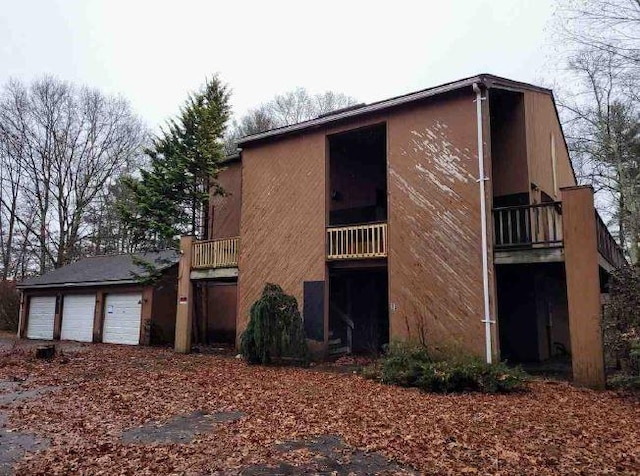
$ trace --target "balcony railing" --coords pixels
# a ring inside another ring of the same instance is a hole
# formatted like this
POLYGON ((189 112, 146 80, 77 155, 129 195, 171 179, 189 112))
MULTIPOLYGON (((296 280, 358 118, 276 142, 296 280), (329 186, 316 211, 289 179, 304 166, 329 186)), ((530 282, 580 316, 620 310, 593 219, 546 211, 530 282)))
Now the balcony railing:
POLYGON ((562 246, 563 239, 562 230, 562 213, 561 202, 552 202, 540 204, 503 207, 493 209, 494 221, 495 246, 502 249, 509 248, 549 247, 562 246))
POLYGON ((353 259, 382 258, 387 256, 387 223, 376 223, 372 224, 349 226, 331 227, 327 229, 327 243, 328 247, 327 256, 328 260, 353 259))
POLYGON ((595 213, 596 217, 597 247, 600 254, 612 265, 616 268, 624 266, 627 262, 622 249, 612 236, 607 227, 601 218, 597 211, 595 213))
POLYGON ((194 242, 192 250, 192 268, 196 269, 213 268, 224 268, 237 267, 238 263, 239 237, 220 239, 194 242))

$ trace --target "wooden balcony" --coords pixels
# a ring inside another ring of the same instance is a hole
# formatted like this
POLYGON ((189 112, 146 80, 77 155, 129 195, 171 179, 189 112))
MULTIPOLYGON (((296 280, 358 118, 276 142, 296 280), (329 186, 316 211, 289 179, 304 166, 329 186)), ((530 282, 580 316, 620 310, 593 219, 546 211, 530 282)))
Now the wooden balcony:
POLYGON ((199 241, 193 243, 192 254, 192 269, 198 269, 229 268, 236 268, 238 264, 239 238, 234 236, 233 238, 199 241))
POLYGON ((348 226, 331 227, 327 228, 327 260, 349 260, 383 258, 387 257, 387 222, 348 226))
MULTIPOLYGON (((501 264, 547 262, 564 261, 564 250, 562 208, 562 202, 552 202, 540 204, 496 208, 493 210, 495 263, 501 264)), ((608 270, 623 266, 626 262, 623 251, 612 236, 595 209, 596 219, 596 231, 598 250, 601 257, 601 266, 608 270)))
POLYGON ((596 223, 597 243, 598 251, 603 258, 611 265, 611 268, 615 269, 623 266, 627 264, 627 262, 622 249, 612 236, 604 222, 596 211, 596 223))
POLYGON ((521 249, 562 246, 563 242, 562 231, 562 212, 561 201, 541 204, 495 208, 493 212, 494 217, 495 249, 521 249))

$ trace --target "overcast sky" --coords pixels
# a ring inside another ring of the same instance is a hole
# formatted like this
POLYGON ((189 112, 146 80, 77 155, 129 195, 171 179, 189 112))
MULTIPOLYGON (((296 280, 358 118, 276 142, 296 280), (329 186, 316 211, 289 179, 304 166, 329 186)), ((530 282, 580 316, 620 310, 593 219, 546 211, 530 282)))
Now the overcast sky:
POLYGON ((402 1, 265 1, 125 0, 0 0, 0 83, 11 77, 28 81, 45 73, 127 97, 149 126, 155 127, 175 113, 189 91, 197 88, 208 74, 217 73, 232 87, 234 113, 239 114, 277 94, 302 85, 313 92, 332 90, 344 92, 366 103, 484 72, 530 82, 541 82, 550 59, 548 52, 548 29, 552 16, 553 0, 448 0, 408 2, 402 1))

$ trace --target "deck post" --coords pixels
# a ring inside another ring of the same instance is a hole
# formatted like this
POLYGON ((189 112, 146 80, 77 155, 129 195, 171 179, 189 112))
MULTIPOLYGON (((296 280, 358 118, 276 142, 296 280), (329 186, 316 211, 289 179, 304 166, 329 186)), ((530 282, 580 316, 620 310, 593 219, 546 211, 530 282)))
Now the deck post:
POLYGON ((566 279, 573 375, 574 384, 596 388, 605 388, 605 380, 600 285, 593 188, 586 186, 562 188, 563 216, 563 226, 566 279))
POLYGON ((178 291, 176 317, 175 340, 175 351, 181 353, 189 353, 191 349, 193 310, 193 288, 190 276, 192 261, 192 251, 193 237, 189 236, 183 236, 180 240, 180 258, 178 276, 178 291))

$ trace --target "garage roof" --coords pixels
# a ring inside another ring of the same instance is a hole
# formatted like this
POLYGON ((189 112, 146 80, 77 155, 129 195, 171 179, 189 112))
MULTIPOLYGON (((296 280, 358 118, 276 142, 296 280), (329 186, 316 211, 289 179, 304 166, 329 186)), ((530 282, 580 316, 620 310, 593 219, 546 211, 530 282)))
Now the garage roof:
POLYGON ((115 284, 134 284, 139 283, 141 278, 149 277, 149 271, 135 262, 139 259, 153 264, 158 271, 164 270, 176 264, 179 260, 179 253, 174 250, 165 250, 158 252, 136 254, 106 255, 85 258, 47 273, 41 276, 26 279, 16 286, 21 289, 36 288, 93 286, 115 284))

